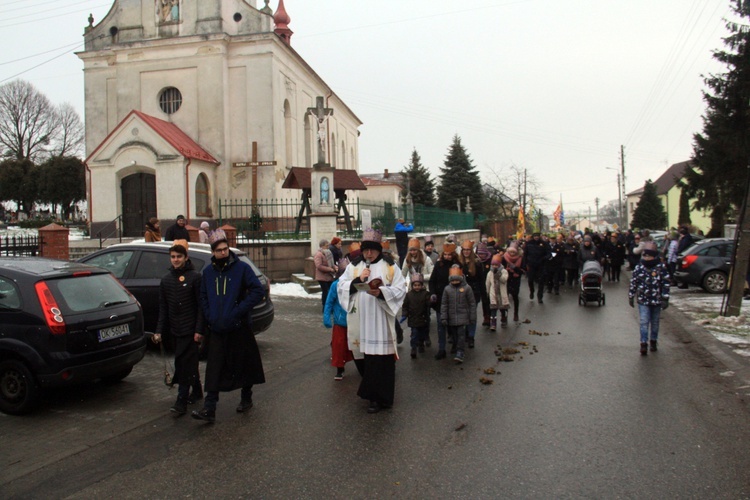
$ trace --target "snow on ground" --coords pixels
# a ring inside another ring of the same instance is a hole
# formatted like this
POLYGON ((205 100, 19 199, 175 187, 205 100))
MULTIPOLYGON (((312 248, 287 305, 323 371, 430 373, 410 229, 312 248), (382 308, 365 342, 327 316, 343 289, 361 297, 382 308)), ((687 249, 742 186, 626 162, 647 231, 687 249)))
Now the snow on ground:
POLYGON ((720 341, 726 344, 733 349, 735 353, 750 358, 750 321, 747 310, 750 310, 750 301, 743 300, 741 315, 734 317, 721 316, 723 300, 729 300, 723 295, 709 294, 698 288, 692 288, 685 290, 672 287, 670 291, 670 304, 683 312, 696 324, 715 336, 720 341))
POLYGON ((321 300, 321 292, 311 293, 307 293, 301 285, 297 283, 271 283, 271 297, 289 297, 321 300))

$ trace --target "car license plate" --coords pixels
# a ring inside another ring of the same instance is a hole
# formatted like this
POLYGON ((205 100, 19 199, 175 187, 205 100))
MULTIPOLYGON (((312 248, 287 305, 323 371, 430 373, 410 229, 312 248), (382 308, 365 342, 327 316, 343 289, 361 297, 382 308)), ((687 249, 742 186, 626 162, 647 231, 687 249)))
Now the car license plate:
POLYGON ((124 336, 129 335, 130 331, 129 328, 129 324, 121 324, 123 325, 112 326, 114 327, 104 328, 99 330, 98 335, 99 342, 105 342, 105 341, 124 336))

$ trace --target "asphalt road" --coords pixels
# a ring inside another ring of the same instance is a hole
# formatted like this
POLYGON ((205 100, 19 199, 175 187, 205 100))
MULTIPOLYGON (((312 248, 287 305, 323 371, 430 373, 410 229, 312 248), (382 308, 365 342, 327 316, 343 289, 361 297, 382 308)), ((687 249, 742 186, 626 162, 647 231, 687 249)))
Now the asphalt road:
POLYGON ((167 410, 177 395, 162 384, 162 359, 153 350, 124 382, 111 386, 96 384, 51 394, 37 413, 24 417, 0 416, 0 497, 5 498, 199 497, 306 498, 396 497, 419 498, 738 498, 750 496, 750 431, 747 398, 750 389, 734 378, 683 329, 684 315, 670 309, 663 320, 659 352, 643 358, 638 353, 637 313, 626 304, 626 283, 605 283, 607 306, 578 306, 574 291, 546 297, 543 305, 532 303, 522 294, 521 318, 530 320, 491 334, 480 327, 476 348, 469 351, 464 365, 432 359, 435 347, 418 360, 409 359, 407 342, 400 347, 395 408, 372 416, 366 413, 367 403, 355 397, 359 377, 350 365, 342 382, 333 382, 334 369, 329 365, 329 332, 321 326, 318 300, 278 298, 275 325, 258 337, 268 382, 255 390, 255 407, 246 415, 233 412, 240 394, 222 394, 215 425, 205 424, 186 417, 173 418, 167 410), (511 362, 497 361, 497 347, 518 349, 511 362), (499 374, 484 374, 491 367, 499 374))

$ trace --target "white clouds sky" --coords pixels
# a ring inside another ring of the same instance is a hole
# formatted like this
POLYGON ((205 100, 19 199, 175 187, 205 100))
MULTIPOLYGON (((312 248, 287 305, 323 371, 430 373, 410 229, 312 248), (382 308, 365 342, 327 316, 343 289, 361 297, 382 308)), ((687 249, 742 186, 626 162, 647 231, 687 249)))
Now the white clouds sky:
MULTIPOLYGON (((402 0, 396 3, 371 0, 284 0, 291 19, 292 46, 363 121, 360 140, 360 172, 398 171, 407 164, 414 147, 436 177, 454 134, 458 134, 485 181, 493 182, 494 173, 508 173, 511 165, 523 167, 541 183, 540 191, 549 201, 537 204, 551 212, 562 194, 566 211, 587 210, 598 196, 605 202, 617 198, 616 172, 605 167, 619 169, 619 145, 625 145, 627 191, 639 188, 647 178, 656 179, 670 164, 688 159, 692 150, 692 134, 701 130, 703 75, 724 69, 710 58, 712 51, 723 47, 721 38, 727 35, 723 18, 731 15, 729 0, 472 0, 402 0)), ((73 54, 91 12, 98 23, 113 4, 107 0, 0 0, 0 41, 5 53, 0 58, 0 81, 66 52, 63 56, 18 76, 32 82, 55 103, 70 102, 83 113, 82 63, 73 54)))

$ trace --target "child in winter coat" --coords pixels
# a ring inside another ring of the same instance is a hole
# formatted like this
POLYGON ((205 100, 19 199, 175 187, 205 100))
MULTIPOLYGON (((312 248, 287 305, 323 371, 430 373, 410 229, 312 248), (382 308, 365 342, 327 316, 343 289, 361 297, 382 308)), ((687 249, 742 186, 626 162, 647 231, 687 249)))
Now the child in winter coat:
POLYGON ((633 271, 629 289, 629 305, 634 308, 634 300, 637 293, 638 306, 640 315, 640 354, 646 356, 649 345, 649 326, 650 328, 650 351, 657 351, 658 334, 661 310, 667 308, 669 304, 670 275, 666 267, 658 257, 658 251, 654 242, 648 242, 642 250, 640 263, 638 263, 633 271))
POLYGON ((332 352, 331 359, 331 365, 337 368, 337 370, 334 380, 339 381, 343 379, 346 362, 353 360, 353 352, 348 348, 347 327, 347 313, 340 305, 337 292, 338 278, 332 284, 328 294, 324 308, 323 317, 323 323, 326 328, 333 328, 332 333, 331 348, 332 352))
POLYGON ((489 296, 490 306, 490 330, 495 332, 497 323, 497 312, 500 311, 501 315, 501 327, 507 326, 509 302, 507 287, 508 273, 502 266, 502 255, 499 253, 493 256, 491 262, 490 270, 487 274, 486 283, 486 288, 489 296))
POLYGON ((411 289, 406 295, 402 307, 402 319, 407 318, 408 320, 407 324, 411 329, 411 358, 416 360, 417 352, 424 353, 424 349, 425 341, 428 337, 430 309, 430 294, 424 286, 424 279, 422 274, 417 273, 411 275, 411 289))
POLYGON ((464 358, 464 348, 468 325, 476 322, 476 303, 473 290, 466 283, 460 265, 454 265, 449 271, 449 286, 444 288, 440 311, 442 324, 446 326, 447 332, 453 343, 453 348, 452 352, 456 353, 454 359, 455 363, 462 363, 464 358))

